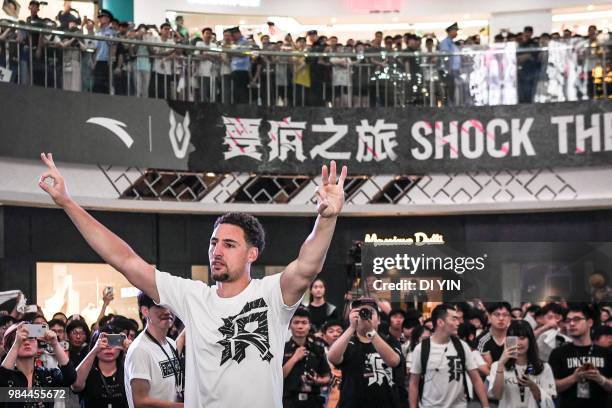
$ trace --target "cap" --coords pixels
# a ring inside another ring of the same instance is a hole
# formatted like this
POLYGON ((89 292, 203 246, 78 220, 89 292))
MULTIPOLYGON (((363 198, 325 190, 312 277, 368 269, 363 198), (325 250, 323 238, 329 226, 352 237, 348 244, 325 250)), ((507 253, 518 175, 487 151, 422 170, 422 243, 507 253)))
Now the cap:
POLYGON ((100 9, 97 16, 99 18, 105 16, 112 20, 113 18, 114 20, 113 14, 109 11, 105 9, 100 9))
POLYGON ((240 30, 239 26, 234 26, 236 27, 232 27, 227 30, 232 34, 241 32, 240 31, 240 30))
POLYGON ((448 27, 447 27, 445 31, 448 32, 454 30, 459 30, 458 23, 456 22, 454 23, 448 27))

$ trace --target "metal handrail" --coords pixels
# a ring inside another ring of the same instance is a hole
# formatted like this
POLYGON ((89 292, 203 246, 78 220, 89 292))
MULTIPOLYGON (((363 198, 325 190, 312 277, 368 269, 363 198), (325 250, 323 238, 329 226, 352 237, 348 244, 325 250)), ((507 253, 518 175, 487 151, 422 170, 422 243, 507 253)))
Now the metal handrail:
MULTIPOLYGON (((230 46, 232 47, 218 46, 204 50, 200 47, 182 44, 170 44, 138 40, 127 38, 111 37, 96 35, 90 35, 77 32, 64 31, 56 29, 15 23, 6 20, 0 22, 0 27, 9 28, 31 32, 92 40, 160 48, 167 48, 210 53, 224 53, 231 54, 288 57, 329 57, 352 58, 356 56, 367 58, 410 57, 414 58, 435 57, 469 56, 479 52, 497 53, 504 54, 506 50, 480 45, 473 47, 466 46, 458 52, 447 52, 443 51, 427 52, 392 51, 382 50, 378 52, 369 51, 364 53, 346 52, 341 53, 331 52, 295 51, 278 51, 230 46)), ((540 52, 548 52, 550 47, 532 47, 516 49, 521 53, 540 52)), ((574 49, 575 45, 561 43, 557 48, 574 49)), ((612 39, 598 44, 598 46, 612 47, 612 39)), ((591 48, 590 45, 584 48, 591 48)))

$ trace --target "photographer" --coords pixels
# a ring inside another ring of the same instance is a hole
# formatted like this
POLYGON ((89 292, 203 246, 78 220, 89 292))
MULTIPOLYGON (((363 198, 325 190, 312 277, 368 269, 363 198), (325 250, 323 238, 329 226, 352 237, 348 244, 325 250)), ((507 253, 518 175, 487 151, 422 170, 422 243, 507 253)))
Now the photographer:
POLYGON ((366 407, 376 406, 382 408, 399 406, 397 387, 404 384, 396 384, 393 378, 393 369, 401 363, 400 345, 393 338, 383 339, 377 331, 380 322, 379 311, 376 301, 368 298, 363 298, 352 302, 351 309, 349 316, 350 326, 334 343, 331 347, 328 354, 328 360, 342 371, 342 380, 339 407, 345 408, 366 407))
MULTIPOLYGON (((0 387, 36 388, 41 387, 68 387, 75 381, 76 375, 74 368, 59 342, 56 335, 53 331, 47 330, 41 339, 52 346, 59 368, 52 369, 39 367, 35 367, 34 362, 38 347, 38 339, 30 337, 24 322, 11 326, 5 333, 3 339, 3 347, 8 353, 4 359, 0 368, 0 387)), ((5 407, 16 406, 24 406, 20 404, 7 404, 0 404, 5 407)), ((53 407, 53 402, 43 404, 46 407, 53 407)))
POLYGON ((288 408, 300 407, 305 408, 322 408, 323 402, 320 393, 320 387, 329 384, 331 378, 330 369, 325 357, 325 351, 314 342, 308 335, 311 327, 310 314, 305 308, 299 307, 290 321, 291 338, 285 345, 283 364, 284 387, 283 394, 283 407, 288 408))

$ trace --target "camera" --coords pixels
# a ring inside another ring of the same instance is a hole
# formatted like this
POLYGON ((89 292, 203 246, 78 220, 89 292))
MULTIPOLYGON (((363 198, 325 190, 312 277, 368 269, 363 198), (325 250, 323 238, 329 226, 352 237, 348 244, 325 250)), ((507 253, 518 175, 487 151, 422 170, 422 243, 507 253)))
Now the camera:
POLYGON ((359 317, 363 320, 371 320, 372 316, 372 311, 368 308, 367 307, 359 310, 359 317))

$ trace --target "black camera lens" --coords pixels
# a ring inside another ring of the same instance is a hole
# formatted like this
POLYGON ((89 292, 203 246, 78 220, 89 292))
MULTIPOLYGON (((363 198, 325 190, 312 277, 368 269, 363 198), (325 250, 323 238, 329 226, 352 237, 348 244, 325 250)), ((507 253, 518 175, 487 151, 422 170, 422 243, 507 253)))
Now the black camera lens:
POLYGON ((370 320, 372 316, 372 311, 368 308, 362 308, 361 310, 360 308, 359 314, 360 318, 364 320, 370 320))

